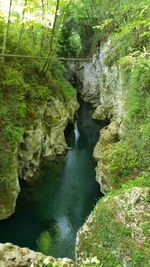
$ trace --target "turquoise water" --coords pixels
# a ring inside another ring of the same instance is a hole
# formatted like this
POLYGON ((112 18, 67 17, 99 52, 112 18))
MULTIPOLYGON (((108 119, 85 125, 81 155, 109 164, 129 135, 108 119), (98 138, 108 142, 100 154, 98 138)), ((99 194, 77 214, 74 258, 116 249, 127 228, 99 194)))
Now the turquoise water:
POLYGON ((92 110, 88 104, 82 103, 82 106, 79 110, 77 116, 77 124, 68 126, 65 132, 67 142, 70 148, 67 152, 65 156, 57 157, 55 161, 45 162, 42 168, 40 178, 32 187, 22 182, 22 191, 18 199, 16 213, 8 219, 0 222, 0 242, 11 242, 22 247, 28 247, 32 249, 41 251, 46 254, 56 257, 67 257, 74 258, 74 253, 76 234, 79 228, 83 223, 93 208, 97 200, 101 195, 99 190, 99 186, 95 180, 95 163, 92 157, 93 149, 99 136, 100 125, 91 118, 92 110))

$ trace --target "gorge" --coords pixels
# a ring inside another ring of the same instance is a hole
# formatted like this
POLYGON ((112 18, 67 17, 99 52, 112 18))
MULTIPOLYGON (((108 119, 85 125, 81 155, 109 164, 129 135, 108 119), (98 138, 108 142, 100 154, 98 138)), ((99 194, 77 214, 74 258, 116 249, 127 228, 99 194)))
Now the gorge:
POLYGON ((148 0, 119 0, 84 0, 60 0, 53 1, 41 0, 25 1, 9 0, 0 4, 0 24, 1 28, 0 41, 1 46, 0 63, 0 218, 0 267, 145 267, 150 266, 150 159, 150 111, 150 95, 149 88, 150 84, 149 21, 149 14, 150 4, 148 0))
POLYGON ((44 254, 56 257, 66 257, 74 259, 76 233, 81 225, 82 225, 92 209, 96 201, 101 196, 98 184, 96 183, 95 176, 95 164, 92 157, 93 149, 99 137, 99 132, 101 125, 91 117, 93 112, 91 107, 87 104, 80 100, 81 106, 77 113, 77 121, 74 127, 71 123, 66 129, 66 138, 69 148, 66 156, 57 156, 55 160, 46 162, 42 169, 41 177, 36 182, 29 186, 25 183, 22 187, 15 214, 8 219, 0 222, 0 238, 2 243, 11 242, 14 244, 43 252, 44 254))

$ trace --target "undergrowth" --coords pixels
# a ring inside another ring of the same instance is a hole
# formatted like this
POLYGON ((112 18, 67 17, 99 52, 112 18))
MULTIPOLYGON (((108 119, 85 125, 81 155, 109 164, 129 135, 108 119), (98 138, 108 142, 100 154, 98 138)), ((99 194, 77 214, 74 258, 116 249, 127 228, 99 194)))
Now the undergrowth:
POLYGON ((0 128, 0 164, 1 170, 0 177, 5 177, 6 170, 11 166, 11 159, 16 152, 16 147, 22 139, 25 129, 33 122, 36 112, 41 108, 42 104, 52 97, 54 98, 58 98, 67 105, 67 101, 75 97, 76 93, 72 86, 67 82, 63 76, 64 68, 61 63, 57 59, 53 65, 52 63, 51 69, 47 72, 45 76, 40 76, 40 62, 34 59, 14 59, 13 61, 9 60, 5 62, 5 64, 1 66, 0 77, 0 119, 1 123, 0 128), (5 151, 9 151, 8 153, 5 151))

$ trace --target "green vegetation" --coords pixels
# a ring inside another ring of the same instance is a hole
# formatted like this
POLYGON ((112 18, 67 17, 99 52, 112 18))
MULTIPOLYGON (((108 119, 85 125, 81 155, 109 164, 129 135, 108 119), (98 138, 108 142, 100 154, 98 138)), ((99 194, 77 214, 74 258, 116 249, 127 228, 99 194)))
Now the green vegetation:
MULTIPOLYGON (((96 42, 102 46, 105 41, 110 40, 110 50, 105 63, 110 69, 113 64, 119 64, 122 77, 124 82, 123 87, 126 96, 125 101, 125 116, 123 120, 124 134, 122 140, 117 142, 106 145, 103 149, 108 151, 105 161, 105 166, 111 181, 111 185, 114 190, 108 196, 111 204, 104 202, 100 202, 94 212, 95 223, 91 226, 91 231, 86 240, 82 240, 82 248, 86 255, 82 266, 107 266, 122 267, 121 259, 126 251, 128 266, 142 266, 146 267, 150 265, 148 256, 150 249, 148 239, 140 247, 131 237, 131 228, 118 221, 115 216, 121 212, 115 208, 114 196, 121 195, 134 186, 141 187, 150 186, 150 98, 150 66, 149 35, 150 21, 149 16, 150 4, 149 0, 74 0, 56 0, 51 1, 41 0, 26 1, 12 0, 0 2, 0 43, 1 53, 0 78, 0 117, 1 121, 0 130, 0 183, 1 193, 7 188, 6 199, 15 186, 15 159, 17 155, 17 148, 22 139, 25 130, 35 118, 36 111, 47 101, 51 98, 59 98, 65 104, 76 96, 75 91, 64 78, 65 69, 57 57, 87 56, 95 52, 96 42), (37 58, 5 57, 5 54, 34 56, 37 58), (8 182, 9 173, 13 173, 12 178, 8 182), (119 246, 122 251, 117 251, 119 246)), ((47 254, 51 245, 51 237, 48 232, 43 232, 39 238, 38 243, 39 249, 47 254)), ((142 232, 148 236, 149 223, 143 214, 142 232)), ((150 197, 146 196, 145 203, 149 203, 150 197)), ((127 222, 131 221, 130 216, 125 216, 127 222)), ((132 210, 132 206, 128 204, 128 210, 132 210)))
POLYGON ((37 251, 39 251, 43 253, 45 255, 52 255, 53 253, 53 247, 55 243, 55 241, 60 234, 60 230, 57 224, 55 223, 53 223, 50 227, 49 231, 46 231, 42 232, 36 242, 37 246, 37 251))
MULTIPOLYGON (((65 1, 61 2, 58 16, 55 6, 55 1, 27 1, 10 0, 10 1, 0 1, 0 48, 2 57, 0 59, 0 123, 0 189, 1 195, 0 204, 0 208, 8 217, 13 211, 14 203, 19 192, 19 188, 17 168, 18 148, 20 145, 24 146, 25 131, 30 128, 36 118, 38 112, 52 99, 56 99, 61 102, 65 108, 70 101, 76 98, 76 92, 69 83, 65 80, 64 75, 65 69, 61 62, 55 57, 58 50, 58 38, 57 34, 61 27, 62 19, 65 14, 67 2, 65 1), (5 57, 5 54, 36 56, 36 58, 31 57, 5 57), (46 58, 38 58, 43 55, 46 58), (53 64, 50 63, 53 56, 53 64), (46 2, 49 5, 46 8, 46 2), (54 19, 56 22, 54 26, 54 19), (41 13, 43 14, 42 20, 41 13)), ((51 118, 51 122, 47 122, 47 132, 53 123, 51 118)))
POLYGON ((149 258, 149 243, 148 241, 150 237, 149 228, 149 216, 146 216, 147 211, 148 212, 146 203, 144 204, 145 199, 142 201, 142 195, 144 191, 141 194, 139 201, 138 214, 138 218, 140 223, 141 230, 139 227, 137 221, 136 214, 134 214, 134 204, 130 204, 131 199, 129 199, 130 195, 134 190, 132 186, 130 186, 130 189, 123 189, 116 192, 117 199, 114 194, 112 194, 105 198, 99 201, 95 209, 92 214, 93 218, 92 220, 87 221, 87 227, 91 230, 80 233, 79 253, 83 253, 81 258, 85 258, 85 262, 83 266, 122 266, 123 257, 128 266, 149 266, 150 261, 149 258), (145 232, 147 241, 143 245, 142 236, 145 232), (94 265, 92 265, 92 258, 96 257, 97 263, 94 265), (129 210, 132 214, 131 217, 124 215, 128 213, 129 210), (142 204, 143 209, 140 211, 140 205, 142 204), (137 223, 135 230, 132 226, 137 223), (143 211, 145 211, 145 218, 143 215, 143 211))
MULTIPOLYGON (((43 63, 40 59, 26 58, 9 58, 1 57, 0 86, 0 104, 1 108, 0 112, 1 122, 1 150, 3 151, 4 142, 11 150, 16 143, 20 142, 25 129, 33 118, 39 105, 40 105, 50 97, 58 96, 63 102, 75 97, 75 91, 68 82, 64 79, 63 74, 65 70, 62 64, 55 58, 52 65, 49 65, 49 69, 46 69, 45 75, 41 75, 43 63)), ((57 40, 56 35, 54 40, 53 32, 59 31, 62 26, 62 19, 65 14, 68 3, 64 1, 60 6, 61 13, 58 15, 54 13, 55 5, 55 1, 48 2, 48 7, 46 7, 46 1, 21 1, 23 2, 17 1, 7 1, 4 3, 0 3, 0 25, 1 29, 0 36, 1 47, 2 51, 1 54, 13 53, 14 54, 18 53, 24 55, 37 55, 48 56, 49 50, 49 44, 53 41, 51 50, 53 50, 57 40), (52 31, 48 26, 48 23, 53 23, 56 18, 58 20, 57 25, 53 25, 52 31), (50 13, 53 18, 48 18, 50 13), (42 21, 41 20, 41 13, 43 14, 42 21)))
POLYGON ((143 52, 143 49, 146 48, 145 53, 149 44, 149 28, 150 24, 149 15, 149 10, 150 6, 149 1, 145 0, 142 1, 138 0, 131 1, 127 0, 123 1, 124 0, 118 1, 112 1, 106 0, 108 1, 101 1, 102 4, 101 9, 101 16, 105 19, 101 21, 99 26, 96 27, 101 29, 101 35, 100 37, 102 41, 107 38, 111 36, 111 40, 112 42, 110 51, 108 57, 107 62, 109 66, 119 59, 131 53, 143 52))
POLYGON ((60 63, 57 66, 57 72, 55 69, 55 65, 48 71, 45 77, 41 77, 38 68, 38 63, 36 60, 32 60, 26 63, 22 60, 18 60, 22 62, 19 62, 17 60, 12 63, 8 61, 5 65, 1 67, 0 80, 1 84, 0 95, 0 104, 1 108, 0 112, 1 120, 1 141, 2 139, 1 146, 4 146, 4 143, 7 143, 7 146, 13 147, 17 142, 21 141, 24 130, 33 118, 37 110, 38 106, 41 106, 44 101, 51 97, 59 97, 62 101, 66 101, 70 99, 75 97, 75 91, 68 82, 64 79, 62 69, 60 63))
POLYGON ((149 111, 150 97, 149 91, 150 85, 150 55, 149 51, 150 45, 149 30, 150 24, 149 13, 150 3, 146 0, 141 1, 137 0, 132 2, 128 0, 120 1, 97 1, 101 3, 100 20, 99 25, 95 26, 101 45, 105 40, 110 40, 110 47, 108 55, 104 63, 110 68, 114 63, 120 65, 120 73, 124 82, 123 87, 125 94, 125 102, 124 106, 125 112, 125 116, 123 120, 124 135, 121 141, 103 147, 104 151, 106 151, 105 164, 107 171, 106 175, 111 176, 111 186, 114 188, 118 188, 130 180, 138 178, 136 184, 138 184, 139 178, 141 176, 145 184, 149 179, 150 161, 149 153, 150 147, 150 119, 149 111))
POLYGON ((122 71, 125 82, 124 86, 124 90, 126 90, 125 109, 126 115, 123 122, 124 123, 125 131, 123 139, 119 142, 112 145, 112 151, 107 158, 106 161, 109 166, 110 173, 112 174, 112 179, 113 187, 120 187, 121 183, 126 183, 130 179, 134 179, 138 176, 141 176, 145 179, 149 179, 150 161, 149 152, 150 148, 149 144, 150 136, 149 128, 150 129, 149 113, 150 93, 149 95, 150 75, 149 77, 150 69, 150 60, 148 55, 143 53, 138 54, 126 56, 120 60, 121 64, 122 71))
MULTIPOLYGON (((127 266, 149 266, 149 242, 150 238, 149 233, 148 211, 149 195, 145 198, 145 209, 143 204, 144 211, 137 215, 139 222, 141 221, 140 230, 146 238, 146 243, 139 239, 135 241, 131 234, 133 230, 133 226, 131 222, 138 209, 130 215, 133 208, 131 204, 128 205, 125 196, 134 186, 138 188, 150 187, 150 153, 150 126, 149 113, 150 95, 149 91, 150 85, 150 72, 149 31, 150 23, 149 14, 150 4, 148 0, 139 1, 141 0, 131 1, 127 0, 115 1, 102 1, 97 1, 97 11, 99 14, 98 23, 94 26, 96 37, 101 47, 108 39, 110 42, 110 49, 105 63, 110 69, 113 64, 119 65, 120 76, 122 76, 125 99, 124 107, 125 111, 125 115, 123 119, 123 135, 121 141, 118 140, 107 144, 101 144, 100 149, 102 153, 102 172, 110 179, 110 185, 113 190, 103 200, 100 200, 93 213, 93 219, 88 223, 89 231, 79 235, 82 243, 78 246, 81 253, 81 258, 85 260, 85 266, 92 266, 92 264, 91 259, 96 256, 99 262, 93 266, 123 266, 124 255, 127 266), (126 211, 123 216, 125 221, 124 224, 120 222, 121 211, 125 207, 118 207, 114 199, 120 197, 120 203, 125 202, 127 206, 126 211)), ((128 199, 131 197, 129 192, 128 199)))
POLYGON ((41 233, 39 239, 37 240, 37 244, 38 250, 45 254, 45 255, 49 255, 49 252, 51 248, 52 244, 52 239, 48 231, 45 231, 41 233))
MULTIPOLYGON (((78 16, 78 12, 81 11, 81 1, 63 0, 55 0, 51 1, 41 0, 26 1, 8 0, 4 2, 0 1, 0 13, 1 29, 0 38, 2 55, 7 54, 16 54, 32 56, 43 56, 47 57, 41 64, 41 74, 45 74, 48 70, 49 66, 51 63, 51 59, 56 57, 56 55, 64 56, 69 55, 76 56, 81 52, 82 48, 79 25, 78 16), (27 51, 23 51, 25 47, 27 51)), ((1 62, 5 62, 5 58, 2 58, 1 62)))

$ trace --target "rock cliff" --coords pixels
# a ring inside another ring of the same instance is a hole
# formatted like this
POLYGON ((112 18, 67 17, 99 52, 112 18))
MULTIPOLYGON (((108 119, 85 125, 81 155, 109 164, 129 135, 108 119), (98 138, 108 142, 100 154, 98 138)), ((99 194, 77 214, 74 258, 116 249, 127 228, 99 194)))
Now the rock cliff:
POLYGON ((34 178, 32 178, 39 167, 41 160, 45 157, 51 159, 58 155, 62 154, 67 148, 64 136, 64 130, 68 123, 69 122, 73 121, 74 115, 77 108, 77 102, 75 97, 68 100, 67 103, 56 95, 55 97, 50 96, 47 100, 41 102, 41 104, 34 106, 34 117, 32 114, 32 118, 29 118, 29 122, 25 128, 24 134, 20 143, 13 147, 13 150, 7 152, 10 158, 10 165, 5 174, 6 177, 3 177, 3 187, 2 185, 2 180, 0 190, 1 190, 0 211, 0 220, 4 219, 11 215, 15 211, 16 200, 20 190, 19 183, 19 179, 23 179, 29 182, 34 178))
POLYGON ((53 158, 57 155, 59 155, 63 153, 67 147, 64 136, 64 130, 69 122, 73 121, 74 115, 77 108, 77 103, 75 99, 70 100, 67 104, 63 101, 62 101, 57 97, 51 97, 44 103, 38 108, 35 114, 33 123, 25 130, 22 141, 19 146, 18 153, 18 166, 19 178, 26 180, 30 180, 40 164, 40 160, 44 157, 53 158))
MULTIPOLYGON (((85 261, 86 266, 91 266, 94 258, 97 262, 97 266, 122 266, 126 267, 150 265, 149 256, 149 242, 150 238, 149 221, 150 214, 149 199, 150 194, 149 187, 149 169, 147 170, 148 163, 144 163, 143 151, 148 145, 147 138, 148 133, 144 132, 144 139, 142 136, 142 129, 147 126, 147 121, 143 127, 142 118, 145 118, 142 111, 143 107, 139 110, 138 101, 141 102, 141 98, 136 98, 134 85, 129 82, 132 76, 133 80, 134 72, 133 68, 129 70, 116 64, 109 66, 107 62, 111 49, 111 43, 107 41, 101 49, 100 54, 94 57, 99 66, 98 70, 99 98, 100 105, 96 104, 97 106, 93 117, 98 120, 109 120, 109 125, 104 127, 101 131, 99 140, 94 150, 94 156, 97 161, 96 174, 96 180, 100 183, 101 191, 106 195, 103 199, 99 200, 94 210, 85 223, 80 229, 77 235, 76 251, 77 261, 81 262, 85 261), (139 140, 143 140, 144 146, 143 150, 139 140)), ((142 92, 143 88, 137 85, 136 90, 142 92)), ((81 92, 85 97, 86 86, 81 92)), ((89 80, 91 74, 88 72, 88 76, 83 78, 89 80)), ((89 96, 88 87, 87 88, 87 96, 89 96)), ((141 77, 138 76, 138 82, 141 77)), ((142 100, 146 102, 145 97, 142 100)))
POLYGON ((93 55, 93 58, 91 62, 78 62, 74 61, 69 63, 70 79, 73 79, 75 75, 77 80, 82 85, 80 89, 81 94, 84 100, 92 104, 96 109, 92 117, 97 120, 104 120, 110 121, 109 126, 104 128, 101 132, 101 136, 94 151, 94 156, 98 163, 96 170, 96 179, 100 184, 101 190, 104 194, 108 192, 112 187, 110 175, 106 165, 105 160, 114 144, 120 140, 123 133, 122 119, 123 119, 125 113, 124 108, 124 102, 125 92, 123 84, 123 80, 121 74, 119 66, 115 64, 109 67, 105 63, 107 58, 110 51, 111 42, 107 41, 100 49, 100 52, 93 55))
POLYGON ((122 81, 118 66, 116 65, 109 67, 105 64, 106 59, 110 50, 111 41, 108 41, 101 47, 100 52, 96 52, 91 60, 92 61, 85 61, 81 62, 76 61, 72 61, 68 63, 69 69, 68 78, 73 82, 77 82, 79 92, 80 92, 85 102, 90 102, 94 107, 98 107, 95 113, 94 118, 99 119, 104 119, 114 117, 122 117, 123 113, 123 103, 122 101, 124 93, 123 92, 122 81))

